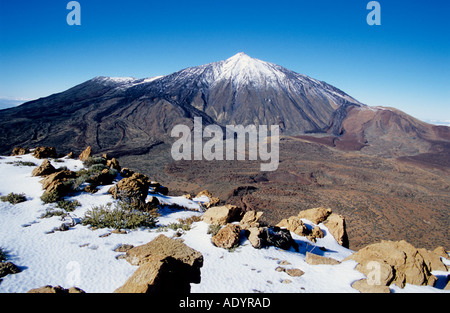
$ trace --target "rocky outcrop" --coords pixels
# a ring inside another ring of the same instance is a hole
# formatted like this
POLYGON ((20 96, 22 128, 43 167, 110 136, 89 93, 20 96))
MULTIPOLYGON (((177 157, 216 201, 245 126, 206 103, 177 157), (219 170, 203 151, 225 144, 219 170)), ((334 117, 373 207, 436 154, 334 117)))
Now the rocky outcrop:
POLYGON ((241 229, 242 228, 238 225, 234 224, 227 224, 227 225, 219 230, 216 235, 213 236, 211 240, 214 245, 221 248, 230 249, 236 245, 239 244, 239 236, 241 229))
POLYGON ((114 186, 107 191, 115 197, 113 198, 132 197, 136 197, 144 201, 148 194, 149 189, 151 182, 147 176, 140 173, 135 173, 129 177, 125 178, 121 180, 114 186))
POLYGON ((47 159, 43 161, 40 166, 36 167, 32 172, 32 176, 46 176, 54 173, 57 171, 53 165, 52 165, 48 159, 47 159))
POLYGON ((308 264, 313 265, 319 265, 323 264, 328 265, 336 265, 342 263, 339 261, 328 257, 324 257, 313 253, 307 252, 306 251, 306 256, 305 260, 308 264))
POLYGON ((315 224, 323 223, 328 229, 330 233, 336 240, 339 244, 347 248, 349 247, 348 235, 347 235, 344 217, 333 212, 329 209, 321 207, 300 211, 297 216, 292 216, 286 219, 281 220, 277 225, 279 227, 285 228, 300 236, 305 236, 314 243, 317 238, 323 238, 324 234, 320 227, 316 226, 311 230, 306 227, 305 223, 300 219, 305 219, 310 221, 315 224))
POLYGON ((202 196, 206 196, 209 200, 209 202, 205 203, 204 204, 205 207, 208 208, 212 207, 216 205, 220 202, 220 199, 216 197, 212 197, 214 196, 206 189, 201 191, 194 197, 197 198, 198 198, 202 196))
POLYGON ((203 213, 202 218, 203 221, 209 224, 224 225, 231 222, 236 221, 240 219, 241 209, 233 205, 227 205, 212 207, 203 213))
POLYGON ((59 294, 78 293, 85 293, 83 290, 76 287, 72 287, 68 289, 64 289, 63 287, 59 286, 54 286, 49 285, 45 286, 29 290, 27 293, 46 293, 59 294))
POLYGON ((40 159, 49 158, 56 158, 57 156, 56 150, 55 147, 43 146, 39 146, 41 147, 36 147, 33 152, 33 156, 36 158, 40 159))
POLYGON ((301 236, 305 236, 309 234, 309 232, 306 226, 301 219, 297 216, 292 216, 288 218, 281 220, 276 226, 280 227, 285 228, 294 233, 301 236))
POLYGON ((390 289, 388 286, 382 285, 378 285, 368 281, 367 279, 361 279, 351 284, 351 287, 357 290, 361 293, 390 293, 390 289))
POLYGON ((54 194, 55 198, 60 198, 66 195, 71 191, 71 186, 67 182, 71 179, 76 178, 76 173, 72 171, 68 170, 62 170, 64 171, 59 171, 52 174, 48 175, 40 181, 45 191, 43 197, 50 194, 54 194))
POLYGON ((258 227, 260 226, 259 219, 262 217, 263 213, 264 212, 259 212, 252 210, 253 211, 249 211, 245 212, 240 221, 240 225, 242 229, 246 229, 254 227, 258 227))
POLYGON ((84 162, 85 161, 90 157, 91 157, 92 151, 91 146, 89 146, 79 155, 79 159, 84 162))
POLYGON ((172 293, 186 293, 190 292, 190 283, 199 283, 201 279, 200 269, 203 264, 203 257, 201 253, 187 246, 179 240, 170 239, 162 234, 149 243, 129 249, 126 253, 125 259, 133 265, 139 265, 139 267, 130 278, 126 281, 124 285, 115 290, 116 293, 151 293, 153 294, 171 292, 172 293))
POLYGON ((326 219, 324 222, 324 224, 327 228, 331 234, 341 246, 348 248, 349 248, 349 241, 348 236, 346 231, 345 218, 341 215, 339 215, 335 213, 331 213, 326 219))
POLYGON ((69 179, 76 178, 76 173, 72 171, 68 170, 62 170, 64 171, 59 171, 46 176, 45 178, 40 181, 45 191, 50 192, 54 190, 60 190, 63 186, 65 181, 69 179))
POLYGON ((353 260, 358 262, 356 269, 364 274, 368 276, 376 274, 377 285, 386 286, 394 284, 402 288, 408 283, 415 285, 427 285, 434 286, 437 278, 431 274, 431 271, 440 268, 446 268, 436 253, 427 250, 417 249, 413 246, 405 241, 384 241, 369 245, 348 257, 344 260, 353 260))
POLYGON ((16 265, 11 262, 0 262, 0 278, 10 274, 15 274, 20 272, 20 270, 16 265))
POLYGON ((19 146, 14 148, 13 147, 12 154, 10 155, 14 156, 18 156, 30 153, 30 150, 28 148, 24 148, 19 146))
POLYGON ((322 207, 318 207, 320 208, 316 208, 300 211, 297 217, 301 218, 306 219, 317 225, 318 224, 324 222, 327 218, 332 212, 331 209, 324 208, 322 207))
POLYGON ((273 246, 277 247, 281 249, 288 250, 292 248, 298 251, 298 245, 293 239, 289 231, 275 226, 271 226, 267 227, 261 227, 260 232, 258 236, 262 242, 262 246, 273 246))

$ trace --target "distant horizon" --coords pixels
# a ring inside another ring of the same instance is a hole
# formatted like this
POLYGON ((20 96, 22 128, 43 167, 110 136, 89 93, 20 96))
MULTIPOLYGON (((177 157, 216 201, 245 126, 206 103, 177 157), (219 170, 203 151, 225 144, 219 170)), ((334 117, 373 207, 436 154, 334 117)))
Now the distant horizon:
POLYGON ((70 12, 66 7, 69 1, 54 2, 46 0, 24 4, 20 1, 0 1, 0 99, 37 99, 61 92, 97 76, 143 78, 166 75, 185 68, 223 60, 241 51, 254 58, 280 65, 289 69, 335 86, 359 101, 370 106, 394 107, 420 120, 450 121, 450 36, 447 30, 447 15, 450 5, 447 1, 379 1, 381 8, 381 25, 368 25, 366 18, 370 11, 366 7, 369 0, 351 0, 343 2, 327 0, 321 2, 282 0, 275 3, 264 0, 229 1, 220 3, 201 0, 194 0, 189 3, 171 0, 164 2, 131 0, 126 3, 119 1, 79 0, 81 7, 81 25, 68 25, 66 18, 70 12))

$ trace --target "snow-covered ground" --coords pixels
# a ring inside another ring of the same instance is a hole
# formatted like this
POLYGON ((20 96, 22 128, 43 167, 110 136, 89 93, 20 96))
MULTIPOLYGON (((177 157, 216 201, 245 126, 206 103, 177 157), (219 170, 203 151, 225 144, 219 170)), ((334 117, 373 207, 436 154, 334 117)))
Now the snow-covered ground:
MULTIPOLYGON (((122 285, 133 273, 137 268, 123 259, 115 258, 121 254, 113 250, 121 244, 131 244, 135 246, 147 243, 160 234, 170 237, 174 235, 175 230, 148 229, 132 230, 125 234, 111 233, 112 229, 102 229, 92 230, 87 226, 79 224, 66 231, 48 232, 62 224, 61 217, 39 218, 44 212, 55 204, 45 204, 39 199, 43 192, 42 185, 38 182, 43 178, 30 176, 34 166, 18 166, 11 162, 28 161, 39 165, 43 160, 36 159, 30 155, 14 157, 10 156, 0 158, 0 195, 6 195, 11 192, 26 194, 27 201, 13 205, 7 202, 0 202, 0 247, 7 252, 8 259, 21 269, 20 273, 7 275, 0 283, 0 293, 21 292, 47 285, 59 285, 65 288, 76 286, 87 292, 110 293, 122 285)), ((192 292, 250 293, 255 292, 277 293, 324 292, 358 292, 350 287, 351 283, 365 276, 354 269, 356 262, 347 261, 337 265, 308 265, 305 260, 305 252, 309 251, 339 260, 343 259, 354 252, 339 245, 329 233, 323 224, 319 225, 326 235, 315 244, 304 237, 291 234, 300 246, 299 252, 282 250, 272 247, 259 250, 253 248, 246 239, 242 239, 241 246, 233 252, 214 246, 211 242, 211 235, 207 234, 208 225, 203 222, 195 222, 190 230, 183 233, 184 243, 203 254, 204 264, 201 270, 201 284, 192 284, 192 292), (282 267, 300 269, 306 273, 299 277, 290 277, 287 273, 275 271, 282 261, 291 263, 282 267), (318 245, 328 248, 326 252, 319 250, 318 245)), ((163 208, 159 212, 158 225, 165 225, 193 215, 201 215, 199 203, 207 201, 206 197, 190 200, 183 197, 164 196, 156 194, 162 204, 178 204, 178 209, 163 208)), ((115 201, 107 192, 110 186, 102 186, 96 194, 82 193, 72 196, 69 200, 77 200, 82 204, 70 215, 80 220, 91 207, 115 201)), ((407 285, 403 290, 394 286, 391 290, 397 292, 444 292, 440 289, 407 285)), ((56 167, 65 166, 72 170, 80 170, 83 166, 80 161, 62 158, 63 162, 51 163, 56 167)), ((313 225, 308 221, 304 220, 306 224, 313 225)))

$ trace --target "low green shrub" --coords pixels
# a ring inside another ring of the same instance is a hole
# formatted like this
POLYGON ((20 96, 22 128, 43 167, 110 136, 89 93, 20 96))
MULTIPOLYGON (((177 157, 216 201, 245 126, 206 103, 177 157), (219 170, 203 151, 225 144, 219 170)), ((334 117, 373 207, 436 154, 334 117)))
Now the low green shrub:
POLYGON ((151 228, 155 227, 157 220, 156 216, 148 212, 124 209, 120 204, 113 207, 109 204, 94 207, 86 212, 86 213, 82 220, 82 225, 90 225, 97 228, 131 229, 135 229, 141 227, 146 227, 151 228))
POLYGON ((44 203, 49 204, 47 203, 52 203, 57 202, 60 198, 60 196, 56 190, 55 191, 49 192, 44 192, 42 196, 40 198, 44 203))
POLYGON ((88 168, 96 164, 101 164, 106 165, 107 160, 105 158, 101 157, 90 157, 84 161, 83 164, 84 166, 88 168))
POLYGON ((72 212, 74 211, 76 207, 81 206, 81 204, 76 200, 70 201, 72 200, 61 200, 57 202, 57 208, 63 209, 64 211, 68 212, 72 212))
POLYGON ((43 219, 44 218, 49 218, 55 216, 63 216, 67 214, 67 213, 62 210, 55 210, 54 208, 50 208, 46 210, 39 218, 43 219))
POLYGON ((207 234, 212 234, 212 236, 215 236, 221 228, 221 225, 214 224, 210 224, 208 227, 207 234))
POLYGON ((0 200, 4 202, 10 202, 11 204, 15 204, 23 202, 27 200, 25 194, 21 193, 22 194, 9 193, 8 195, 0 197, 0 200))
POLYGON ((7 253, 5 249, 1 247, 0 248, 0 262, 3 262, 7 260, 7 253))

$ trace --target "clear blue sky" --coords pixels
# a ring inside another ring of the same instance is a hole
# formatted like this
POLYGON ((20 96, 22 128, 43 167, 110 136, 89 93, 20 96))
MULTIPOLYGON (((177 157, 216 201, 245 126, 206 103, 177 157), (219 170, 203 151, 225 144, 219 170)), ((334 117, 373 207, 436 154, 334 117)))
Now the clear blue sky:
POLYGON ((450 119, 450 1, 381 0, 381 26, 369 26, 366 22, 368 0, 241 0, 237 1, 199 0, 180 1, 94 0, 79 0, 81 7, 81 26, 69 26, 66 22, 68 0, 38 1, 0 0, 0 98, 23 98, 34 99, 62 91, 96 76, 129 76, 140 78, 167 74, 188 67, 225 59, 241 51, 253 57, 282 65, 292 70, 332 84, 366 104, 373 105, 393 106, 422 119, 450 119))

